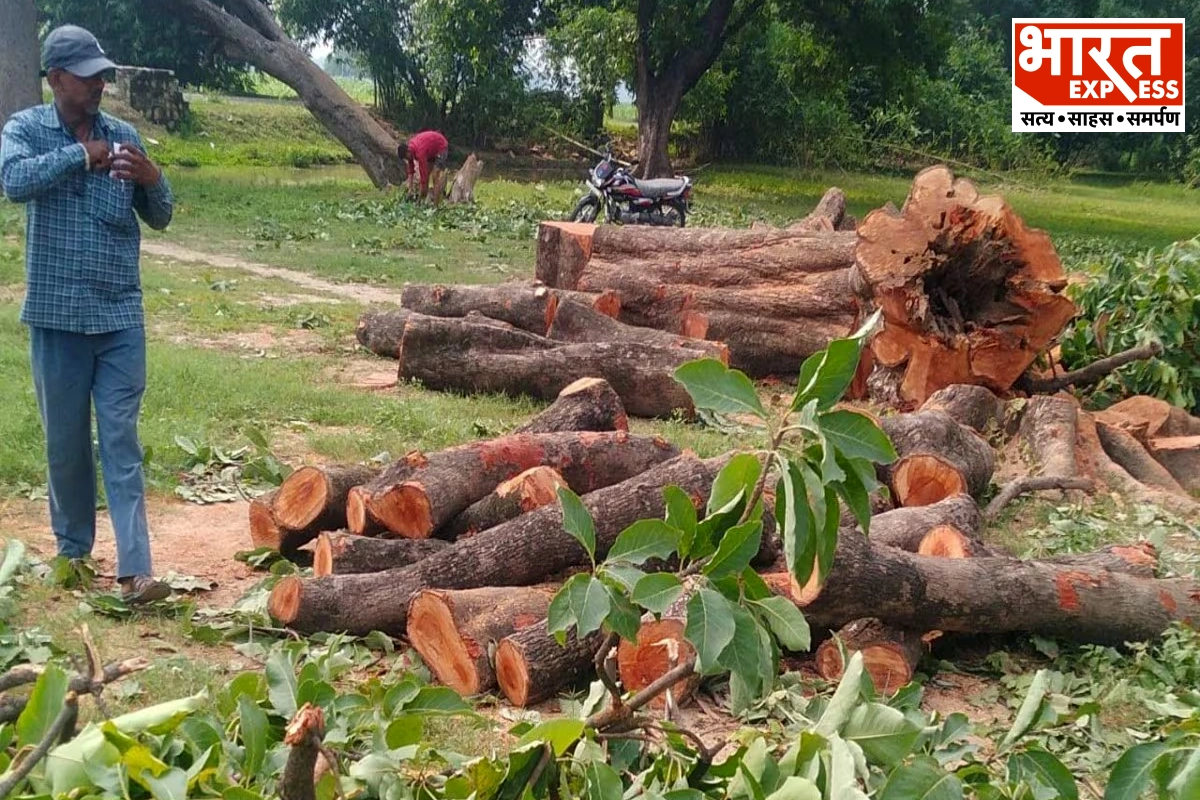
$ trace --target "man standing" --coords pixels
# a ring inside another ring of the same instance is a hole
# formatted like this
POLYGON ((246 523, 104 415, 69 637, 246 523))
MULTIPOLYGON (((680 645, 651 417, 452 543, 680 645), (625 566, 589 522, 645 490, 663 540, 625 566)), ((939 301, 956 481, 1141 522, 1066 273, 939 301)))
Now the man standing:
MULTIPOLYGON (((448 152, 448 141, 439 131, 427 130, 416 134, 407 142, 405 158, 409 197, 422 201, 427 197, 431 185, 437 188, 438 180, 430 181, 430 166, 431 162, 439 175, 446 168, 448 152), (419 170, 420 192, 416 194, 417 174, 419 170)), ((434 200, 441 201, 439 197, 434 200)))
POLYGON ((43 44, 42 63, 55 101, 16 114, 6 123, 0 136, 0 177, 7 198, 27 205, 26 295, 20 319, 30 327, 32 374, 46 439, 51 523, 60 556, 78 560, 91 555, 96 527, 96 481, 90 416, 94 404, 105 488, 117 545, 117 576, 127 603, 165 599, 171 588, 152 577, 138 418, 146 381, 146 353, 139 265, 140 232, 138 216, 154 229, 165 229, 173 216, 173 197, 163 173, 146 155, 140 137, 131 125, 99 111, 106 77, 115 68, 91 33, 73 25, 52 30, 43 44))

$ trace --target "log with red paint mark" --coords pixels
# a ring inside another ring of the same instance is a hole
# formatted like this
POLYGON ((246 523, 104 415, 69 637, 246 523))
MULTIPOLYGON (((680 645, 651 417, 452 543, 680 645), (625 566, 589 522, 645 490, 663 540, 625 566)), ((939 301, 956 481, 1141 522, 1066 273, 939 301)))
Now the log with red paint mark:
POLYGON ((606 318, 616 318, 620 307, 619 298, 613 293, 585 293, 553 288, 537 282, 511 282, 494 285, 436 285, 408 284, 402 288, 401 305, 407 310, 430 316, 458 318, 467 316, 473 313, 504 322, 538 335, 545 335, 551 324, 560 305, 567 301, 579 304, 606 318))

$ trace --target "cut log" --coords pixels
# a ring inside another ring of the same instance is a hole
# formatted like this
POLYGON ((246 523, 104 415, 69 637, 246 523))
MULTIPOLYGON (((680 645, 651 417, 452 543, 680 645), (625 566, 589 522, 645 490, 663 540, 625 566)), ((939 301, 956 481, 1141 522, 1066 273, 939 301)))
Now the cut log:
POLYGON ((601 378, 586 377, 578 379, 562 389, 553 403, 524 425, 516 429, 513 433, 545 433, 559 431, 628 431, 628 421, 624 407, 619 396, 609 383, 601 378))
POLYGON ((863 618, 851 622, 842 627, 835 635, 818 646, 815 656, 816 671, 827 680, 835 683, 843 676, 844 664, 839 642, 850 655, 857 651, 862 654, 865 669, 871 677, 876 690, 884 696, 890 696, 911 681, 917 666, 926 650, 926 646, 920 634, 884 623, 876 618, 863 618))
POLYGON ((957 494, 965 493, 979 498, 989 485, 994 469, 994 454, 989 444, 971 429, 959 424, 943 411, 923 411, 881 418, 879 423, 896 448, 898 459, 892 464, 880 467, 880 477, 889 487, 898 506, 930 505, 957 494))
POLYGON ((1125 429, 1143 443, 1163 437, 1192 436, 1200 435, 1200 418, 1190 415, 1183 409, 1156 398, 1139 395, 1119 402, 1095 415, 1098 422, 1125 429))
MULTIPOLYGON (((1124 428, 1106 424, 1097 418, 1096 426, 1101 444, 1108 456, 1125 470, 1135 479, 1143 483, 1181 494, 1186 494, 1185 488, 1169 469, 1131 433, 1124 428)), ((1153 440, 1156 442, 1169 440, 1153 440)))
POLYGON ((1076 313, 1073 303, 1061 293, 1067 281, 1050 238, 1042 231, 1028 228, 1000 196, 981 196, 969 180, 957 178, 944 165, 925 169, 915 177, 902 211, 883 208, 869 213, 858 227, 856 287, 866 315, 878 308, 883 312, 883 326, 869 344, 873 363, 892 371, 896 396, 909 407, 918 406, 939 389, 952 384, 981 384, 1000 394, 1010 389, 1076 313))
POLYGON ((855 225, 852 218, 847 218, 846 211, 846 199, 843 191, 836 187, 831 187, 824 194, 812 212, 802 219, 796 221, 787 226, 786 231, 807 231, 814 232, 844 230, 854 230, 855 225))
POLYGON ((373 309, 365 312, 361 315, 356 327, 356 339, 362 347, 379 356, 394 359, 398 357, 400 341, 403 335, 405 325, 411 313, 404 309, 373 309))
POLYGON ((1133 544, 1111 545, 1090 553, 1054 555, 1040 560, 1044 563, 1067 568, 1100 569, 1142 578, 1154 578, 1157 573, 1159 559, 1157 549, 1150 542, 1138 542, 1133 544))
POLYGON ((1004 405, 991 390, 983 386, 967 384, 952 384, 933 393, 921 407, 921 411, 936 410, 943 411, 960 424, 968 427, 983 435, 998 429, 1004 416, 1004 405))
POLYGON ((437 539, 388 539, 360 536, 339 531, 319 536, 314 551, 314 574, 318 576, 330 574, 360 574, 377 572, 409 566, 445 549, 451 543, 437 539), (316 564, 322 564, 322 569, 318 570, 316 564))
POLYGON ((452 204, 474 203, 473 189, 482 172, 484 162, 476 157, 475 153, 471 153, 456 174, 449 193, 448 202, 452 204))
POLYGON ((407 626, 408 638, 438 681, 465 696, 487 692, 496 686, 496 676, 490 653, 501 639, 527 627, 535 627, 544 621, 557 585, 543 585, 535 587, 513 587, 458 590, 427 589, 416 594, 409 605, 407 626))
POLYGON ((909 552, 917 552, 926 536, 937 527, 950 527, 968 537, 976 538, 984 525, 976 500, 965 494, 955 494, 933 504, 901 508, 879 514, 870 520, 869 536, 872 544, 896 547, 909 552))
POLYGON ((248 509, 249 533, 254 548, 269 548, 275 550, 279 550, 285 534, 276 520, 272 511, 273 502, 278 490, 273 490, 250 500, 248 509))
POLYGON ((729 357, 728 348, 721 344, 703 339, 679 335, 652 328, 639 327, 623 323, 597 311, 589 305, 570 300, 565 300, 559 303, 547 332, 548 337, 557 341, 574 343, 597 342, 632 342, 666 348, 676 348, 695 351, 693 358, 713 358, 727 364, 729 357))
POLYGON ((289 475, 274 494, 271 509, 274 518, 284 531, 279 547, 280 551, 293 551, 315 538, 318 533, 346 528, 347 523, 346 506, 350 490, 371 480, 378 475, 380 469, 363 465, 338 465, 325 467, 307 466, 296 470, 289 475))
POLYGON ((379 536, 387 531, 386 526, 374 517, 369 507, 370 493, 362 486, 356 486, 349 491, 347 499, 347 527, 352 534, 359 536, 370 537, 379 536))
POLYGON ((536 466, 552 467, 578 495, 626 480, 678 455, 680 451, 660 437, 635 436, 622 432, 572 432, 541 434, 520 434, 470 443, 431 454, 415 469, 410 458, 390 465, 374 480, 363 487, 370 516, 392 532, 408 538, 426 538, 477 501, 489 495, 500 483, 536 466))
POLYGON ((520 515, 557 501, 557 489, 568 485, 558 472, 549 466, 539 466, 530 469, 498 485, 492 493, 470 506, 439 529, 435 534, 441 539, 452 541, 464 536, 470 536, 508 521, 520 515))
POLYGON ((496 676, 499 687, 509 702, 516 706, 525 707, 538 703, 555 695, 562 689, 573 685, 593 674, 594 658, 604 638, 603 632, 597 631, 580 640, 573 631, 568 634, 564 646, 558 643, 543 620, 537 624, 526 627, 502 639, 497 647, 495 661, 496 676))
POLYGON ((858 531, 845 526, 840 533, 832 570, 823 586, 811 584, 792 593, 813 626, 835 628, 862 617, 875 616, 887 623, 909 629, 983 633, 1022 631, 1110 645, 1155 639, 1173 622, 1200 623, 1200 583, 1192 579, 1148 580, 1097 568, 995 557, 959 559, 935 558, 910 554, 894 548, 874 546, 858 531))
POLYGON ((504 322, 540 336, 545 335, 551 324, 559 304, 566 300, 572 300, 602 316, 615 317, 619 311, 619 299, 613 294, 589 294, 553 289, 535 282, 513 282, 495 285, 438 285, 408 284, 402 289, 401 304, 405 309, 425 315, 449 318, 461 318, 473 313, 504 322))
POLYGON ((514 329, 501 338, 494 327, 475 319, 410 318, 401 344, 400 377, 406 380, 420 380, 426 388, 474 393, 492 392, 551 400, 574 381, 587 376, 606 379, 620 397, 628 414, 646 417, 670 417, 678 410, 689 416, 694 410, 689 394, 674 378, 674 371, 694 355, 690 351, 631 343, 596 343, 567 345, 514 329))
POLYGON ((1077 405, 1072 400, 1059 397, 1033 397, 1025 402, 1019 425, 1019 434, 1032 458, 1037 474, 1058 477, 1076 477, 1079 473, 1077 458, 1077 426, 1079 414, 1077 405))
MULTIPOLYGON (((687 620, 686 606, 691 593, 685 590, 676 601, 657 618, 648 614, 643 618, 635 641, 621 640, 617 648, 617 667, 621 682, 626 691, 636 692, 650 685, 680 664, 696 657, 695 647, 684 638, 687 620)), ((701 675, 694 671, 670 687, 671 701, 676 704, 686 701, 700 685, 701 675)), ((662 708, 666 705, 667 692, 653 699, 650 707, 662 708)))
POLYGON ((1184 489, 1194 492, 1200 491, 1200 434, 1191 436, 1163 437, 1150 440, 1150 453, 1157 462, 1166 468, 1170 475, 1177 479, 1184 489))
MULTIPOLYGON (((268 605, 270 614, 277 622, 301 632, 342 631, 361 636, 375 629, 390 635, 404 635, 408 604, 417 591, 427 588, 461 589, 488 586, 516 586, 537 584, 568 569, 592 563, 581 545, 563 529, 561 509, 555 503, 457 543, 409 567, 366 575, 338 575, 313 579, 285 577, 273 588, 268 605)), ((661 518, 665 510, 662 489, 669 484, 681 487, 700 508, 717 472, 727 461, 726 457, 704 460, 687 453, 621 483, 583 495, 582 502, 596 522, 596 558, 603 558, 621 531, 638 519, 661 518)))

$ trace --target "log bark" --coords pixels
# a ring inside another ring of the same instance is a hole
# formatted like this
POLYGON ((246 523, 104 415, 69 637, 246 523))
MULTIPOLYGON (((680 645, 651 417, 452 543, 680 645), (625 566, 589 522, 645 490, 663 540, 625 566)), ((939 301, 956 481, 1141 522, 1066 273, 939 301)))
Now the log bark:
POLYGON ((1026 401, 1019 425, 1019 436, 1025 443, 1039 475, 1069 478, 1080 475, 1077 460, 1077 426, 1079 415, 1078 407, 1072 400, 1059 397, 1034 397, 1026 401))
POLYGON ((470 506, 441 527, 436 534, 440 539, 454 541, 461 537, 473 535, 508 521, 520 515, 557 501, 557 489, 568 485, 556 470, 547 466, 538 466, 525 471, 513 478, 500 483, 493 492, 470 506))
POLYGON ((943 411, 922 411, 881 418, 880 425, 893 443, 899 457, 894 463, 879 468, 880 476, 890 489, 898 506, 928 505, 963 492, 979 498, 987 488, 994 470, 994 454, 989 444, 972 430, 958 423, 943 411))
POLYGON ((566 300, 573 300, 603 316, 614 317, 619 313, 619 300, 615 295, 602 293, 590 294, 553 289, 535 282, 514 282, 495 285, 442 285, 408 284, 402 289, 401 304, 407 310, 430 316, 450 318, 465 317, 474 312, 541 336, 546 334, 554 318, 557 307, 566 300))
POLYGON ((501 483, 533 467, 546 466, 555 470, 572 490, 581 495, 625 480, 678 455, 680 451, 660 437, 633 436, 625 432, 569 432, 542 434, 521 434, 465 444, 431 454, 415 469, 410 458, 391 464, 374 480, 364 486, 369 514, 392 532, 408 538, 426 538, 478 500, 483 499, 501 483))
POLYGON ((917 552, 922 542, 930 532, 939 527, 950 527, 968 537, 978 537, 983 526, 983 520, 978 506, 973 498, 965 494, 956 494, 929 505, 900 508, 880 514, 870 520, 869 538, 873 545, 895 547, 910 552, 917 552))
POLYGON ((1179 484, 1187 491, 1195 492, 1200 491, 1200 435, 1192 436, 1164 437, 1155 439, 1150 442, 1150 453, 1156 462, 1162 465, 1171 476, 1178 480, 1179 484))
MULTIPOLYGON (((271 616, 280 623, 301 632, 342 631, 362 636, 375 629, 393 635, 404 635, 409 601, 416 592, 426 588, 464 589, 485 586, 515 586, 537 584, 568 569, 592 563, 580 544, 562 528, 561 509, 553 504, 459 542, 411 566, 369 575, 332 576, 315 579, 286 577, 273 588, 268 605, 271 616)), ((582 496, 582 501, 596 522, 596 558, 603 558, 621 530, 640 519, 661 517, 665 511, 662 490, 667 485, 680 486, 700 507, 726 458, 703 460, 686 453, 626 481, 582 496)))
MULTIPOLYGON (((887 376, 896 397, 907 407, 917 407, 936 391, 951 384, 980 384, 1000 394, 1010 389, 1076 313, 1073 303, 1061 293, 1067 280, 1049 237, 1042 231, 1028 228, 1000 196, 981 196, 969 180, 955 177, 946 166, 923 169, 914 180, 903 209, 885 208, 870 212, 858 227, 856 288, 865 314, 881 308, 884 325, 869 344, 872 364, 894 371, 887 376)), ((893 394, 880 388, 879 395, 893 394)))
POLYGON ((558 304, 546 335, 553 340, 572 343, 601 342, 627 342, 694 351, 693 358, 714 358, 728 365, 729 356, 728 349, 722 344, 698 338, 673 334, 657 329, 633 326, 619 321, 597 311, 592 306, 572 300, 564 300, 558 304))
POLYGON ((871 616, 908 629, 984 633, 1020 631, 1059 636, 1072 640, 1114 645, 1157 638, 1172 622, 1200 623, 1200 585, 1194 579, 1148 580, 1102 569, 1007 558, 946 559, 913 555, 894 548, 874 546, 859 532, 847 527, 841 530, 832 570, 823 586, 809 585, 792 593, 813 625, 836 628, 857 618, 871 616))
POLYGON ((352 153, 377 188, 405 185, 405 170, 397 154, 398 143, 364 107, 355 101, 299 47, 285 33, 268 6, 256 0, 239 0, 224 3, 225 9, 210 0, 181 0, 171 3, 158 0, 165 12, 175 16, 181 11, 221 41, 225 55, 238 62, 249 63, 292 88, 315 118, 352 153))
POLYGON ((537 624, 526 627, 501 639, 496 651, 495 668, 498 685, 508 701, 516 706, 525 707, 538 703, 553 696, 563 689, 584 680, 593 673, 595 655, 605 637, 599 630, 580 640, 573 631, 568 634, 564 645, 558 644, 544 620, 537 624))
POLYGON ((343 575, 373 573, 409 566, 444 550, 451 543, 437 539, 393 539, 373 538, 337 531, 318 536, 314 552, 314 563, 328 564, 328 570, 317 570, 314 565, 314 573, 343 575))
POLYGON ((628 431, 628 419, 620 397, 608 382, 601 378, 586 377, 578 379, 562 389, 553 403, 524 425, 514 430, 513 433, 545 433, 559 431, 628 431))
POLYGON ((4 25, 0 27, 0 74, 4 75, 4 80, 0 82, 0 129, 7 122, 8 118, 17 112, 42 103, 42 85, 39 73, 41 62, 39 50, 37 11, 33 0, 10 0, 5 4, 4 25))
POLYGON ((420 380, 427 388, 478 393, 492 392, 552 400, 566 387, 582 377, 602 377, 617 391, 628 414, 645 417, 671 417, 677 410, 689 416, 694 410, 690 397, 674 377, 674 370, 690 359, 691 352, 630 343, 597 343, 565 345, 514 329, 501 337, 494 327, 469 319, 455 320, 424 317, 408 321, 401 346, 400 377, 406 380, 420 380))
POLYGON ((462 590, 427 589, 417 593, 409 604, 407 628, 408 638, 438 681, 465 696, 487 692, 496 686, 496 675, 490 652, 502 638, 528 627, 536 627, 544 621, 557 585, 543 585, 535 587, 491 587, 462 590))
POLYGON ((335 465, 326 467, 306 466, 292 472, 274 493, 271 509, 274 519, 283 531, 279 547, 281 551, 293 551, 315 538, 318 533, 346 528, 347 522, 346 506, 350 490, 375 478, 381 470, 363 465, 335 465))
POLYGON ((877 618, 862 618, 844 625, 835 635, 818 646, 815 656, 816 671, 827 680, 835 683, 843 676, 844 664, 839 642, 849 654, 861 652, 865 669, 871 677, 877 691, 886 696, 890 696, 910 682, 926 649, 925 643, 919 633, 885 624, 877 618))
POLYGON ((957 422, 985 435, 1000 428, 1004 414, 1004 405, 991 390, 983 386, 968 384, 952 384, 933 393, 921 406, 922 411, 938 410, 946 413, 957 422))
POLYGON ((410 311, 403 309, 376 309, 363 312, 356 326, 356 339, 362 347, 377 355, 388 358, 398 358, 400 342, 403 336, 405 324, 411 315, 410 311))
POLYGON ((474 199, 473 191, 475 184, 480 176, 484 165, 483 161, 477 158, 475 154, 471 153, 456 174, 449 193, 448 202, 452 204, 473 203, 474 199))
POLYGON ((846 215, 846 199, 843 191, 837 187, 830 187, 824 194, 813 211, 803 218, 787 226, 786 231, 803 231, 816 232, 854 230, 855 226, 854 220, 846 215))

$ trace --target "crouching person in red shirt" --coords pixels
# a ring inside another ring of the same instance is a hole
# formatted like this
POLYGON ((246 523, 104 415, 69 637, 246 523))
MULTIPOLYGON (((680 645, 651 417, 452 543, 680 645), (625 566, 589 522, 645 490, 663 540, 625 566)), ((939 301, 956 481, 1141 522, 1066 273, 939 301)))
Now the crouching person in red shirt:
POLYGON ((405 144, 405 158, 409 198, 421 201, 430 195, 430 186, 436 188, 442 172, 446 168, 448 153, 448 141, 439 131, 427 130, 416 134, 405 144), (431 166, 437 177, 431 182, 431 166), (418 173, 419 171, 419 194, 417 191, 418 173))

